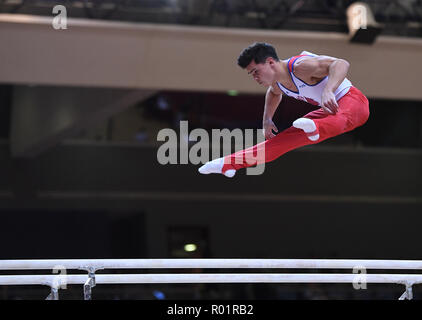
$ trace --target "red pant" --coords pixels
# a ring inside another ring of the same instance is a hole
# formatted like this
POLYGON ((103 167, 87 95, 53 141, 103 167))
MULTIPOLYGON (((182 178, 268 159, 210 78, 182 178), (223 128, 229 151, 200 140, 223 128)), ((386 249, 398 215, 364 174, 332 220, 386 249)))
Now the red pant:
POLYGON ((273 138, 265 141, 252 147, 237 152, 225 157, 225 163, 223 167, 223 172, 230 169, 236 170, 275 160, 276 159, 287 152, 306 145, 315 144, 330 138, 352 130, 364 124, 369 119, 369 104, 368 100, 361 91, 354 87, 351 87, 346 95, 338 100, 339 110, 336 115, 325 114, 321 108, 305 115, 304 118, 314 119, 320 138, 316 141, 309 140, 306 133, 302 130, 292 126, 278 134, 273 138))

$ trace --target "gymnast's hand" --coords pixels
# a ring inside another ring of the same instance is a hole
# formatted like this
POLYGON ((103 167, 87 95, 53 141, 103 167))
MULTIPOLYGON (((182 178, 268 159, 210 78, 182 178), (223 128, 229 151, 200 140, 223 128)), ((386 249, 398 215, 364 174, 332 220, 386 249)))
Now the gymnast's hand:
POLYGON ((278 133, 278 129, 277 128, 271 119, 264 119, 263 122, 263 133, 265 137, 266 140, 270 139, 276 136, 275 135, 272 131, 274 131, 273 130, 278 133))
POLYGON ((333 92, 329 90, 324 90, 322 94, 321 103, 322 108, 326 114, 336 114, 338 111, 339 106, 338 105, 335 96, 333 92))

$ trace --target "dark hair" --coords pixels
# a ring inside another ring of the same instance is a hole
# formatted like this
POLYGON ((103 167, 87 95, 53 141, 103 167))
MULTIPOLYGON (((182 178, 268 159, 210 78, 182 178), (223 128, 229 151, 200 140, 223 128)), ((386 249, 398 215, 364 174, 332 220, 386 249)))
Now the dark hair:
POLYGON ((265 62, 268 57, 272 57, 277 61, 279 61, 275 48, 271 44, 265 43, 257 42, 242 50, 241 54, 239 55, 237 63, 241 68, 245 68, 253 61, 257 64, 265 62))

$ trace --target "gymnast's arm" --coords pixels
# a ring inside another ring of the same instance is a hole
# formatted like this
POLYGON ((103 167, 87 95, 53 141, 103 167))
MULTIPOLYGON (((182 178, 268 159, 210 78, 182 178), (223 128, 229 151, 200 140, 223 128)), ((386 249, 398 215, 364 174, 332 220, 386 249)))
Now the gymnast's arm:
POLYGON ((275 112, 282 100, 282 93, 277 92, 271 85, 266 92, 263 119, 263 130, 265 139, 269 139, 275 137, 274 133, 271 131, 279 132, 272 120, 275 112))

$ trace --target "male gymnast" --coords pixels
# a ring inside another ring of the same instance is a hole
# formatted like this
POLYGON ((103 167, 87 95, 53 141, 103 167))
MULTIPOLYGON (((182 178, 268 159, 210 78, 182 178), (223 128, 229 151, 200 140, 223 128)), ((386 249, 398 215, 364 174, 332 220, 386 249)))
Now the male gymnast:
POLYGON ((238 58, 238 65, 248 73, 259 84, 268 88, 266 93, 263 117, 263 130, 266 141, 224 157, 215 159, 206 163, 197 170, 202 174, 219 173, 232 178, 239 169, 272 161, 289 151, 306 145, 318 143, 332 137, 345 133, 363 125, 369 119, 369 102, 363 93, 355 87, 346 77, 350 64, 346 60, 322 55, 318 55, 305 51, 298 55, 285 60, 280 60, 273 45, 265 43, 255 43, 243 50, 238 58), (292 122, 291 127, 275 135, 279 131, 272 120, 274 114, 282 99, 283 94, 321 107, 292 122), (254 154, 263 154, 264 156, 253 158, 254 154))

